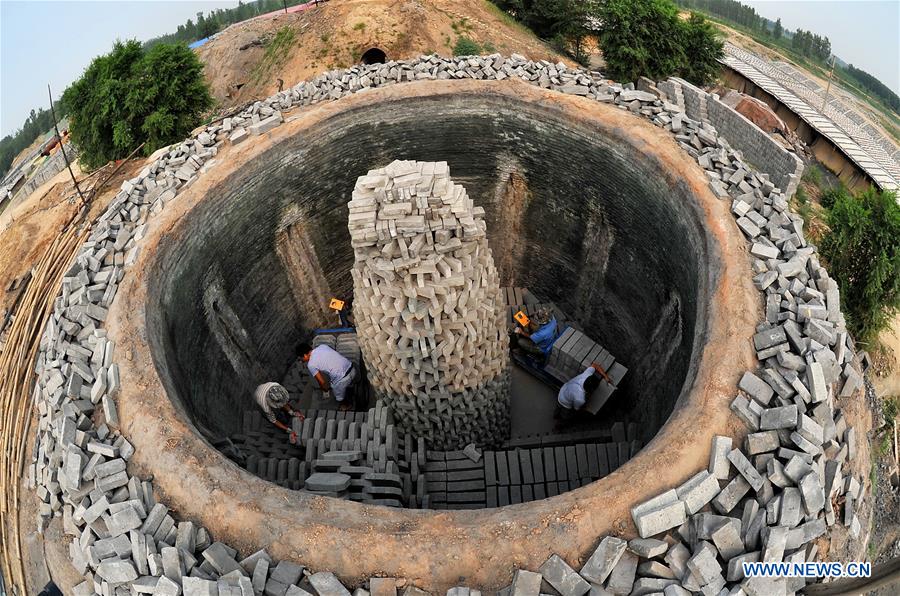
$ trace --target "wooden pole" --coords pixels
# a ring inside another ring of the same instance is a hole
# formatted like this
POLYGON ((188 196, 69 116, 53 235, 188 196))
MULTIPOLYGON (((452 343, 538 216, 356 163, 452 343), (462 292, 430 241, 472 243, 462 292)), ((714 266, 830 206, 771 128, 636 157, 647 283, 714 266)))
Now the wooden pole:
POLYGON ((827 83, 825 94, 823 100, 822 107, 820 111, 824 116, 825 105, 826 105, 831 85, 836 56, 832 54, 832 62, 827 83))
POLYGON ((52 116, 57 137, 59 139, 60 149, 63 155, 67 167, 74 184, 83 204, 85 204, 86 200, 81 190, 78 182, 73 172, 68 158, 64 148, 63 138, 59 131, 57 119, 55 113, 50 85, 48 83, 48 92, 50 103, 51 116, 52 116))

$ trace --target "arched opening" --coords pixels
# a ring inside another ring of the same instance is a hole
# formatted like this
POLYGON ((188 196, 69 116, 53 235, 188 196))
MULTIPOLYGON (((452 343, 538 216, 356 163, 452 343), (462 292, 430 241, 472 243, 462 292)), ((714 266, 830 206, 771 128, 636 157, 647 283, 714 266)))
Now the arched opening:
POLYGON ((373 47, 364 52, 361 58, 361 62, 366 65, 385 63, 387 60, 387 56, 385 52, 379 48, 373 47))

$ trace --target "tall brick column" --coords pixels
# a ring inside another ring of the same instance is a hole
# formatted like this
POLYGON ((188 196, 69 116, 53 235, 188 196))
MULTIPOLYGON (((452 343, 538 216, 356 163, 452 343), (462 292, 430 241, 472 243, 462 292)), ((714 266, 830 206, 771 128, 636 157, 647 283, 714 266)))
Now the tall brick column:
POLYGON ((400 429, 422 437, 433 448, 458 448, 468 443, 495 444, 509 436, 509 377, 505 316, 498 275, 486 237, 482 208, 474 207, 464 188, 451 180, 446 162, 396 161, 359 178, 349 205, 349 226, 355 258, 352 274, 354 285, 354 313, 362 351, 370 381, 378 396, 390 403, 400 429))

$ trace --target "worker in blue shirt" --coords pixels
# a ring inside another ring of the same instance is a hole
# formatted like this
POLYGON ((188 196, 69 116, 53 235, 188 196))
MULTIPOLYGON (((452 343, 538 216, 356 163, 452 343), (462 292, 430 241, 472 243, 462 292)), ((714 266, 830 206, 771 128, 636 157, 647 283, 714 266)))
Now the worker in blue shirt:
POLYGON ((547 313, 542 312, 532 315, 527 328, 517 324, 514 337, 514 346, 533 356, 537 356, 543 360, 548 356, 554 343, 560 336, 559 326, 555 317, 546 315, 547 313))

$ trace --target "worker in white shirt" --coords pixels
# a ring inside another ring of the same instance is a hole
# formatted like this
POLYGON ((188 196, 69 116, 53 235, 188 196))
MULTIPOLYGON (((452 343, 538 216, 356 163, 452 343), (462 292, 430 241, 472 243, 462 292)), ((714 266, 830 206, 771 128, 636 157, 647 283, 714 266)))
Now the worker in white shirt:
POLYGON ((344 400, 348 388, 356 377, 356 371, 352 362, 333 349, 325 345, 320 345, 313 349, 308 343, 301 343, 297 351, 299 356, 306 363, 310 373, 315 379, 326 397, 333 392, 334 398, 342 411, 350 410, 353 405, 344 400))
POLYGON ((570 421, 575 417, 577 412, 583 408, 588 398, 599 385, 601 377, 611 384, 611 379, 601 365, 595 362, 585 369, 582 373, 566 382, 561 388, 558 394, 558 403, 555 418, 564 423, 570 421))

